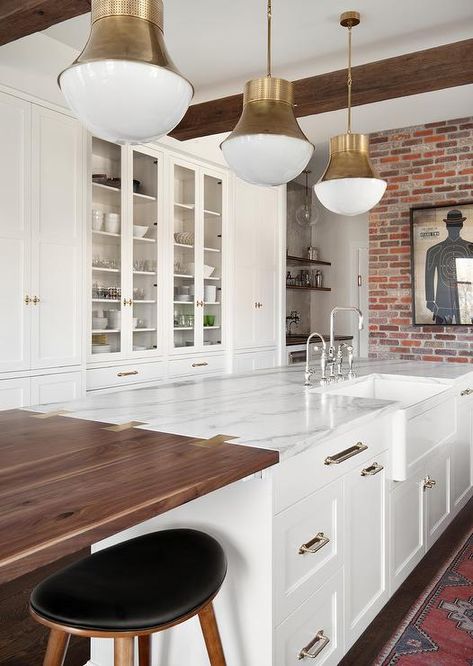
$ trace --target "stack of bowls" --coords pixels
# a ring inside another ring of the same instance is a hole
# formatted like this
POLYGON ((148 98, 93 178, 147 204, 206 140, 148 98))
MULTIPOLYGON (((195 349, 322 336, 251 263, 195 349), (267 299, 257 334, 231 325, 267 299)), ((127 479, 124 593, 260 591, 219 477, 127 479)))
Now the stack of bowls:
POLYGON ((104 219, 104 215, 103 211, 97 209, 93 209, 92 212, 92 229, 95 231, 101 231, 102 229, 104 219))
POLYGON ((105 216, 105 232, 112 233, 116 234, 120 233, 120 215, 117 213, 107 213, 105 216))

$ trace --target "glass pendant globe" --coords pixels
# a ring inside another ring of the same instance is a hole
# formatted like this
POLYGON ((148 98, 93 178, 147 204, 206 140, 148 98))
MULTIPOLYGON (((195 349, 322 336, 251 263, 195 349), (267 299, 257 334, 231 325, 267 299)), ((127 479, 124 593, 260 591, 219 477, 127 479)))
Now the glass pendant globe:
POLYGON ((370 210, 379 203, 385 192, 387 185, 386 181, 376 178, 360 178, 353 177, 349 178, 343 178, 321 181, 314 186, 315 193, 322 204, 329 210, 337 214, 345 216, 353 216, 365 213, 370 210))
POLYGON ((222 150, 227 163, 239 178, 252 184, 264 186, 275 186, 287 183, 297 177, 307 165, 313 153, 313 147, 311 143, 305 140, 278 134, 261 134, 254 134, 230 136, 222 145, 222 150))
POLYGON ((135 144, 149 142, 165 135, 177 126, 187 111, 193 95, 193 88, 187 80, 178 74, 165 68, 142 62, 111 59, 76 64, 63 72, 59 80, 62 91, 70 108, 91 133, 100 138, 114 142, 135 144))
POLYGON ((296 221, 298 225, 304 228, 315 226, 318 222, 320 217, 320 213, 319 209, 313 201, 302 204, 296 211, 296 221))

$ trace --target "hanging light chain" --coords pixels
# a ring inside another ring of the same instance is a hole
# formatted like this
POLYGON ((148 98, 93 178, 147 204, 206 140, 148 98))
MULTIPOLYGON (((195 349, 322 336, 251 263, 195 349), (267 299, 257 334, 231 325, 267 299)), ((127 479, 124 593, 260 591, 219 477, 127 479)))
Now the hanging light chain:
POLYGON ((348 25, 348 75, 347 79, 348 97, 347 122, 347 133, 351 135, 352 115, 352 81, 353 83, 352 74, 352 25, 348 25))
POLYGON ((267 77, 272 77, 272 0, 268 0, 267 5, 267 77))

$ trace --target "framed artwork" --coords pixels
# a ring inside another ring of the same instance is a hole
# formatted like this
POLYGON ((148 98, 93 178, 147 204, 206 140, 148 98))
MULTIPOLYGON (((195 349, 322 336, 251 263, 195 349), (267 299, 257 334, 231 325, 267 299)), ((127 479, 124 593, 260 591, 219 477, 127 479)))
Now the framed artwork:
POLYGON ((473 326, 473 201, 457 205, 417 208, 411 208, 411 254, 413 277, 413 324, 448 326, 461 325, 473 326))

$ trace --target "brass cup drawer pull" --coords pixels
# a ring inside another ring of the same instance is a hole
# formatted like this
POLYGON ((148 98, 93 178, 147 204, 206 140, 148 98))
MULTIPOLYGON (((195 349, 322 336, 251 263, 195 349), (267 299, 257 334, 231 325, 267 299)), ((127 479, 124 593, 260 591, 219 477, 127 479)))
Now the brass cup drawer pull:
POLYGON ((330 639, 324 634, 324 630, 320 630, 316 635, 312 641, 300 651, 298 655, 298 659, 301 660, 307 658, 315 659, 330 642, 330 639))
POLYGON ((27 305, 30 304, 31 300, 32 300, 29 295, 26 295, 24 299, 24 303, 27 305))
POLYGON ((379 464, 376 462, 370 466, 366 468, 364 468, 361 472, 361 476, 373 476, 381 472, 384 468, 384 466, 379 464))
POLYGON ((34 296, 32 300, 33 304, 36 305, 40 303, 40 298, 38 296, 34 296))
POLYGON ((362 443, 363 442, 358 442, 357 444, 332 456, 327 457, 324 462, 326 466, 327 465, 339 464, 360 453, 368 449, 368 446, 362 443))
POLYGON ((124 371, 117 373, 117 376, 120 377, 134 376, 139 374, 139 371, 135 370, 131 371, 124 371))
POLYGON ((192 366, 194 368, 196 368, 208 366, 208 363, 206 362, 203 362, 199 363, 193 363, 192 366))
POLYGON ((436 481, 433 479, 428 475, 427 475, 424 480, 423 483, 423 489, 424 491, 427 489, 431 489, 436 485, 436 481))
POLYGON ((329 538, 325 536, 323 532, 319 532, 318 534, 309 541, 300 547, 298 553, 301 555, 308 553, 313 554, 317 552, 330 542, 329 538))
POLYGON ((465 396, 469 396, 469 395, 473 394, 473 390, 472 388, 469 388, 462 390, 460 395, 463 397, 465 396))

